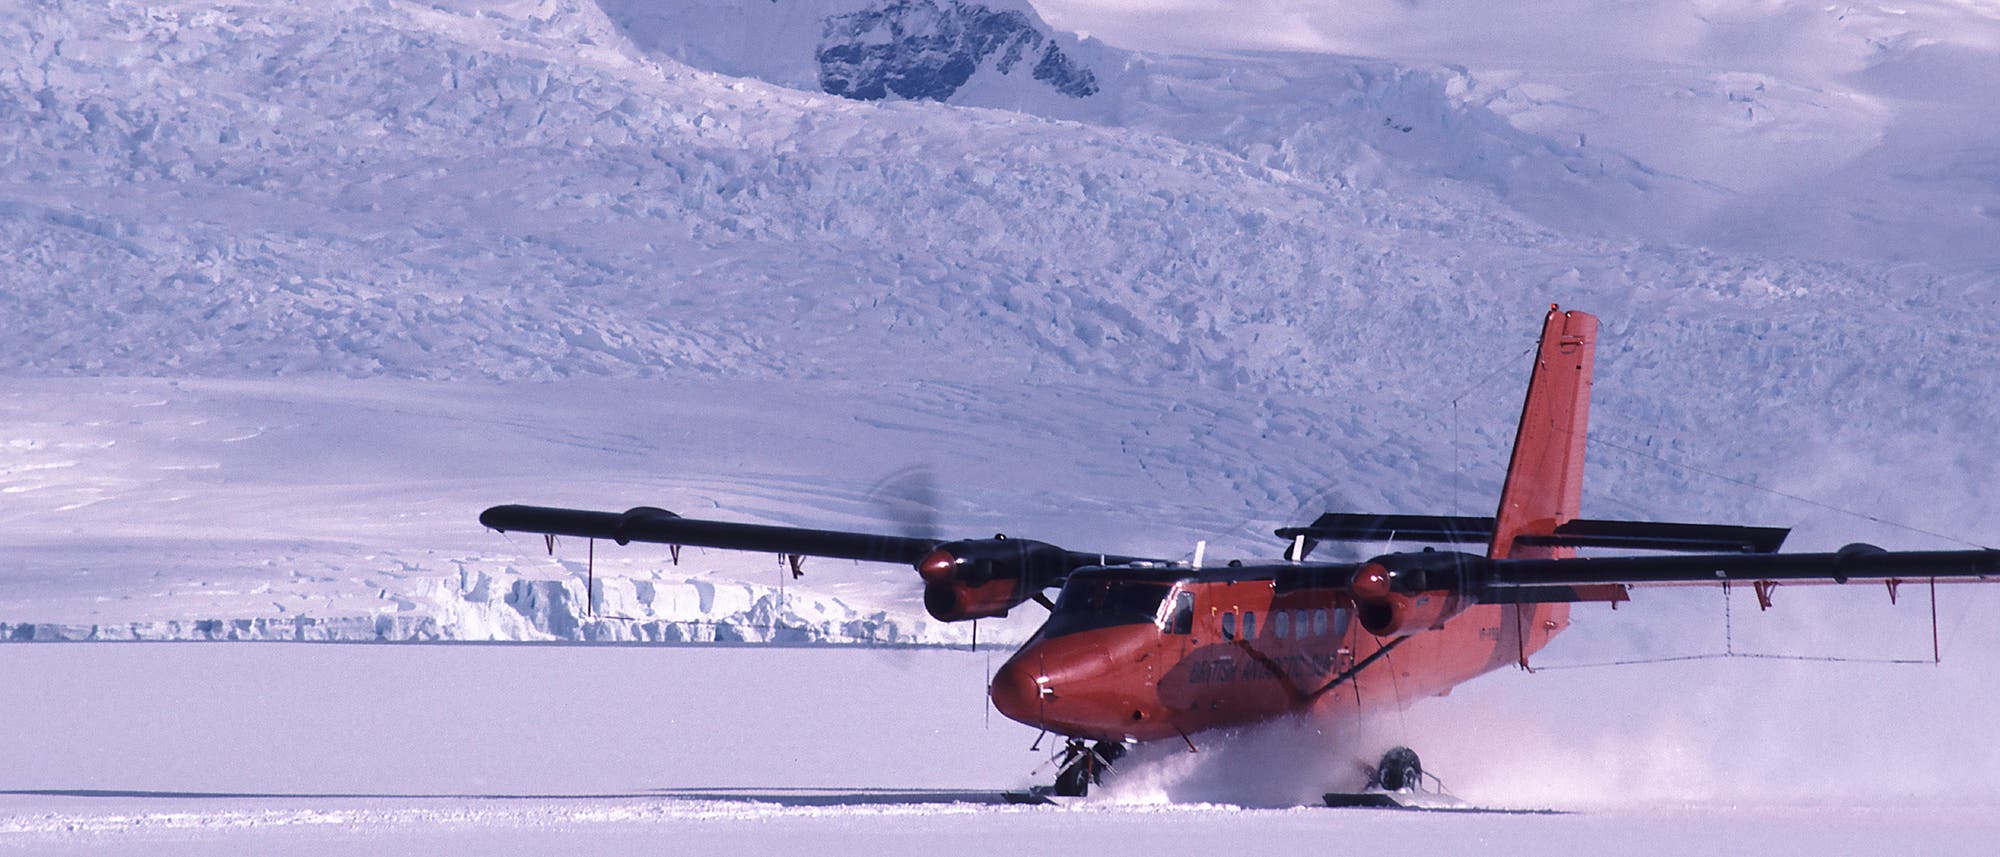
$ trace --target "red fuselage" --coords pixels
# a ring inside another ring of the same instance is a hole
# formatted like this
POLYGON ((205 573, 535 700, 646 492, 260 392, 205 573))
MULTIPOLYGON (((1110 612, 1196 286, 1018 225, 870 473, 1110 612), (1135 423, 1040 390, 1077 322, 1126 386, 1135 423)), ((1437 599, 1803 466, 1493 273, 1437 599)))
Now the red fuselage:
POLYGON ((1073 590, 1118 581, 1117 570, 1107 570, 1065 589, 1051 620, 995 673, 990 692, 996 707, 1010 719, 1066 736, 1108 741, 1165 739, 1296 715, 1337 720, 1406 706, 1418 699, 1445 694, 1455 685, 1535 653, 1568 624, 1568 604, 1473 606, 1436 628, 1412 635, 1375 660, 1368 660, 1397 639, 1374 637, 1353 620, 1353 603, 1343 589, 1327 587, 1282 590, 1274 576, 1244 569, 1240 575, 1170 578, 1153 571, 1130 578, 1132 592, 1124 604, 1086 604, 1073 590), (1137 607, 1152 599, 1158 610, 1149 618, 1137 615, 1137 607))
MULTIPOLYGON (((997 708, 1017 721, 1076 738, 1155 740, 1300 714, 1336 720, 1403 707, 1509 663, 1523 663, 1568 624, 1567 603, 1465 606, 1464 579, 1453 572, 1454 556, 1426 553, 1381 557, 1359 566, 1296 563, 1200 572, 1132 567, 1086 571, 1067 580, 1048 622, 994 677, 991 694, 997 708)), ((1488 558, 1568 558, 1571 547, 1535 542, 1578 516, 1597 320, 1592 315, 1551 307, 1546 317, 1488 548, 1488 558)), ((1623 589, 1600 587, 1545 600, 1619 600, 1623 589)))

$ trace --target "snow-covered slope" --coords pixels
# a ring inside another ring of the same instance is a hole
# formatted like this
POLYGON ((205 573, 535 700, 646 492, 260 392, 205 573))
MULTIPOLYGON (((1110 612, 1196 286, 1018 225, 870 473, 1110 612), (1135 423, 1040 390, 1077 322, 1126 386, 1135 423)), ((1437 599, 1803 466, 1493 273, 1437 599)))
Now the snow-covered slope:
POLYGON ((1464 70, 1308 54, 1166 55, 1125 50, 1053 30, 1022 0, 815 0, 752 4, 607 0, 600 5, 639 48, 701 68, 857 99, 899 98, 988 107, 1128 129, 1220 149, 1261 167, 1338 188, 1356 187, 1448 199, 1497 196, 1511 207, 1565 228, 1651 230, 1662 213, 1716 193, 1698 181, 1657 173, 1609 149, 1583 150, 1571 141, 1525 133, 1480 103, 1464 70))
MULTIPOLYGON (((1651 399, 1693 377, 1767 386, 1780 359, 1833 342, 1845 351, 1886 349, 1914 327, 1941 329, 1919 358, 1948 366, 1984 366, 1989 316, 1950 311, 1993 298, 1990 278, 1721 255, 1697 249, 1564 235, 1524 219, 1477 187, 1447 182, 1434 193, 1402 193, 1307 178, 1177 137, 921 103, 863 104, 703 73, 640 55, 592 5, 444 10, 436 7, 77 7, 12 18, 6 189, 7 291, 15 324, 7 361, 16 372, 375 375, 490 378, 696 374, 872 377, 888 364, 957 378, 1060 377, 1320 396, 1386 388, 1432 403, 1467 373, 1448 362, 1518 332, 1532 307, 1557 299, 1605 314, 1635 352, 1676 355, 1671 382, 1606 385, 1651 399), (1772 332, 1774 349, 1735 368, 1728 334, 1772 332), (1882 319, 1882 295, 1894 294, 1900 319, 1882 319)), ((1980 396, 1924 394, 1948 422, 1979 422, 1980 396)), ((1885 365, 1887 386, 1949 386, 1885 365)), ((1828 380, 1809 381, 1797 398, 1836 398, 1828 380)))
POLYGON ((1353 307, 1419 299, 1396 280, 1442 284, 1470 269, 1516 271, 1521 264, 1461 265, 1442 258, 1465 252, 1543 257, 1536 279, 1609 254, 1563 241, 1473 192, 1414 196, 1298 179, 1222 150, 1143 132, 1095 128, 923 104, 866 105, 725 79, 635 57, 590 6, 515 20, 395 7, 389 12, 248 7, 231 13, 82 7, 47 24, 86 35, 41 37, 20 20, 10 114, 10 283, 23 347, 9 359, 31 371, 255 373, 328 370, 353 375, 533 377, 733 370, 792 374, 880 364, 880 354, 830 344, 876 341, 899 355, 913 332, 979 357, 978 374, 1087 367, 1127 376, 1167 371, 1323 375, 1335 354, 1258 354, 1260 361, 1190 356, 1194 348, 1243 349, 1259 325, 1304 329, 1298 348, 1324 341, 1353 307))
POLYGON ((1589 151, 1621 152, 1662 173, 1695 181, 1711 192, 1644 196, 1635 218, 1691 242, 1763 253, 1908 262, 1992 272, 2000 261, 2000 183, 1995 183, 2000 121, 1991 93, 2000 70, 2000 11, 1984 0, 1923 0, 1893 3, 1737 2, 1552 2, 1523 5, 1443 0, 1367 0, 1330 4, 1281 0, 1181 4, 1143 11, 1105 0, 1038 0, 1050 21, 1118 43, 1188 51, 1292 50, 1376 57, 1404 65, 1449 67, 1464 75, 1465 100, 1505 116, 1518 128, 1589 151))

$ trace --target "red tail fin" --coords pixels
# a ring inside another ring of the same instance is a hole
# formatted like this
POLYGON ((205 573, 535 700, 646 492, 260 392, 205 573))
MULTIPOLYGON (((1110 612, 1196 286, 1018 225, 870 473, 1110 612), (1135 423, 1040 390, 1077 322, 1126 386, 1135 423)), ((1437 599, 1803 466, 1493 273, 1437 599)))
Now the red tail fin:
POLYGON ((1553 305, 1546 318, 1497 514, 1494 536, 1488 552, 1489 557, 1553 558, 1574 555, 1574 549, 1543 546, 1514 547, 1516 536, 1547 533, 1579 514, 1590 393, 1598 319, 1578 311, 1563 312, 1553 305))

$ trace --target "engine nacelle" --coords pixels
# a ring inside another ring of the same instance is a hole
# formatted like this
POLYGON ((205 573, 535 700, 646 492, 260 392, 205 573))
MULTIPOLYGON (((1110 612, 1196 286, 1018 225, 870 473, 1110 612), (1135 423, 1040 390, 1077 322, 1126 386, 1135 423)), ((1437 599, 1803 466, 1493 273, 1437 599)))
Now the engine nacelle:
POLYGON ((1485 559, 1471 554, 1427 551, 1420 553, 1389 554, 1372 559, 1357 568, 1349 588, 1356 607, 1356 618, 1365 630, 1378 637, 1402 637, 1433 629, 1477 603, 1476 588, 1485 559))
POLYGON ((925 582, 924 603, 929 614, 943 622, 1003 616, 1011 609, 1065 578, 1071 568, 1068 551, 1054 545, 1026 539, 998 538, 945 543, 917 563, 917 570, 925 582))

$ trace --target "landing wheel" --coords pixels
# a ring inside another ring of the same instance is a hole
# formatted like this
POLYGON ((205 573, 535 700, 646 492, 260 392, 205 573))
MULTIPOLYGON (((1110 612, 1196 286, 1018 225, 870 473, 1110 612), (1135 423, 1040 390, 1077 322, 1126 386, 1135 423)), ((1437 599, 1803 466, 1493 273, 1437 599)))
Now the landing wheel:
POLYGON ((1124 755, 1126 748, 1118 742, 1099 742, 1093 747, 1081 739, 1071 739, 1066 746, 1064 760, 1054 784, 1054 793, 1059 796, 1070 797, 1081 797, 1086 795, 1091 784, 1100 783, 1104 772, 1111 764, 1124 755))
POLYGON ((1423 774, 1420 759, 1414 751, 1406 747, 1399 746, 1386 751, 1376 769, 1373 784, 1386 791, 1414 791, 1422 786, 1423 774))

